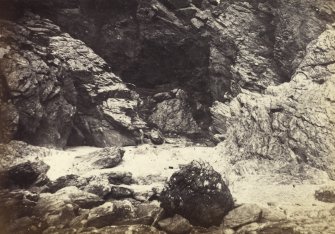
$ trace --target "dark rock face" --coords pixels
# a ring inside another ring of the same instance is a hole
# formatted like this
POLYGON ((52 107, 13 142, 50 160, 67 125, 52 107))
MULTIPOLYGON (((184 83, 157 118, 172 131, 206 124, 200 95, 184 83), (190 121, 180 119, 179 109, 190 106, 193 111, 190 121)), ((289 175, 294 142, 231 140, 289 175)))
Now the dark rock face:
POLYGON ((83 43, 72 38, 67 34, 62 33, 60 29, 50 21, 31 14, 27 14, 15 24, 5 20, 1 22, 2 33, 3 37, 0 43, 1 53, 0 61, 1 81, 1 89, 5 89, 6 93, 1 92, 1 103, 8 103, 1 106, 1 113, 7 113, 1 116, 2 124, 6 124, 5 130, 1 137, 3 141, 14 137, 36 145, 48 145, 62 147, 68 144, 85 144, 99 146, 124 145, 136 145, 136 133, 139 128, 145 127, 145 123, 138 117, 136 110, 138 96, 135 92, 128 89, 124 83, 110 71, 109 67, 105 62, 83 43))
POLYGON ((213 169, 210 165, 200 162, 193 161, 193 162, 173 174, 160 196, 161 206, 165 209, 168 214, 179 214, 186 218, 194 225, 208 227, 214 225, 219 225, 222 221, 223 216, 229 212, 233 207, 233 199, 228 188, 222 179, 221 175, 213 169))

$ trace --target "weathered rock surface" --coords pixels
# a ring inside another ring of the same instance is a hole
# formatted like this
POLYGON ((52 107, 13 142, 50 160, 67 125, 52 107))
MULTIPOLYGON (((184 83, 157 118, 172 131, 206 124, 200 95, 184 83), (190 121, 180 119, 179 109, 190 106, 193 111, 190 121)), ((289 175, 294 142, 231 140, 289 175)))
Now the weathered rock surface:
POLYGON ((322 187, 316 191, 315 192, 315 198, 320 201, 332 203, 335 203, 335 187, 325 186, 326 187, 322 187))
POLYGON ((188 102, 187 98, 187 94, 182 90, 173 90, 171 96, 176 98, 169 98, 157 103, 148 119, 148 122, 153 124, 163 131, 167 133, 172 133, 176 134, 181 133, 184 135, 190 135, 200 133, 200 128, 197 123, 192 114, 192 110, 188 102))
POLYGON ((7 125, 1 138, 6 141, 13 137, 33 144, 62 147, 68 144, 86 144, 98 146, 125 145, 134 145, 136 141, 136 133, 139 128, 145 127, 145 123, 138 117, 136 109, 138 95, 127 87, 120 79, 111 72, 109 67, 102 58, 98 56, 82 42, 74 39, 61 31, 59 27, 55 25, 50 21, 28 13, 15 23, 8 21, 1 21, 2 37, 0 46, 1 50, 0 64, 1 78, 1 94, 1 103, 7 103, 5 106, 1 105, 2 123, 7 125))
POLYGON ((131 202, 126 200, 116 201, 107 202, 100 206, 92 209, 89 212, 86 225, 88 227, 93 227, 100 228, 108 226, 117 225, 136 225, 138 224, 151 225, 160 211, 160 209, 158 206, 145 204, 135 204, 131 202))
POLYGON ((89 234, 93 232, 104 234, 108 234, 112 233, 119 234, 129 233, 140 234, 144 233, 149 234, 165 234, 165 232, 158 230, 154 227, 146 225, 122 225, 118 226, 112 226, 106 227, 99 229, 90 229, 81 233, 85 234, 89 234))
POLYGON ((224 215, 228 213, 233 207, 233 199, 228 187, 222 179, 221 175, 212 168, 211 166, 201 162, 193 161, 193 162, 173 174, 160 196, 161 205, 168 214, 179 214, 186 218, 194 225, 207 227, 220 224, 224 215))
POLYGON ((293 77, 291 82, 276 86, 268 87, 264 94, 253 93, 245 91, 239 95, 228 104, 216 103, 212 109, 214 117, 214 129, 224 135, 226 139, 223 144, 224 155, 229 155, 231 164, 235 165, 235 169, 241 173, 266 170, 291 174, 293 170, 300 168, 296 173, 301 179, 313 170, 303 167, 307 166, 326 171, 331 178, 335 178, 335 128, 334 121, 335 111, 333 103, 335 99, 334 92, 335 68, 334 64, 335 50, 335 29, 329 25, 329 29, 322 33, 317 40, 311 42, 307 48, 306 55, 300 64, 293 77))
POLYGON ((237 228, 250 223, 257 222, 261 219, 262 210, 259 206, 252 204, 246 204, 234 209, 227 214, 224 218, 223 223, 226 227, 231 228, 237 228))
POLYGON ((85 155, 79 156, 76 159, 73 166, 73 170, 78 172, 87 170, 100 169, 111 168, 117 166, 122 160, 124 152, 121 148, 115 147, 111 147, 109 148, 105 148, 85 155))
POLYGON ((335 6, 333 2, 325 0, 320 1, 286 0, 256 2, 252 1, 217 1, 213 0, 175 1, 116 1, 110 2, 106 0, 100 1, 91 0, 62 3, 55 1, 33 1, 21 1, 21 5, 31 8, 51 18, 74 36, 84 41, 102 56, 118 75, 126 80, 147 88, 158 87, 163 84, 169 84, 175 88, 181 86, 193 91, 192 97, 204 104, 210 100, 209 96, 221 101, 227 99, 229 95, 239 93, 241 88, 257 91, 262 91, 269 85, 277 84, 289 79, 302 58, 307 44, 314 39, 325 29, 326 23, 332 23, 335 19, 335 6))
MULTIPOLYGON (((20 14, 24 9, 29 9, 51 19, 74 37, 83 41, 105 60, 115 73, 127 81, 138 85, 141 96, 148 97, 177 88, 182 88, 190 95, 186 102, 172 100, 160 102, 156 108, 170 115, 158 116, 157 112, 150 120, 163 130, 169 131, 179 123, 182 127, 176 129, 182 133, 186 131, 191 127, 191 132, 206 132, 210 123, 208 119, 208 108, 214 100, 229 101, 244 90, 263 92, 269 85, 276 85, 288 81, 304 57, 307 44, 317 37, 326 28, 326 24, 335 21, 335 5, 333 1, 323 0, 319 1, 285 0, 256 2, 252 1, 227 1, 205 0, 183 1, 121 1, 93 0, 71 1, 64 3, 57 1, 19 0, 14 3, 4 0, 10 11, 3 16, 10 18, 20 14), (185 124, 178 122, 175 114, 170 114, 176 111, 191 120, 185 124)), ((123 84, 118 81, 112 84, 118 92, 117 96, 103 88, 86 92, 87 88, 77 88, 84 83, 92 87, 91 82, 86 79, 75 79, 80 81, 72 83, 67 81, 63 83, 67 90, 75 90, 80 95, 95 92, 94 100, 98 100, 99 111, 96 110, 97 103, 82 101, 77 103, 74 93, 58 100, 65 108, 57 112, 54 103, 48 110, 49 120, 52 113, 57 113, 59 117, 74 120, 74 126, 71 131, 59 131, 59 123, 48 132, 47 137, 40 137, 38 141, 60 141, 56 144, 65 145, 64 140, 56 140, 59 134, 64 139, 71 133, 70 145, 83 143, 101 146, 135 144, 133 130, 143 127, 144 123, 136 115, 137 98, 123 84), (50 135, 50 132, 58 132, 58 135, 50 135)), ((16 131, 18 118, 15 110, 9 107, 3 118, 10 123, 3 138, 12 137, 16 131)), ((45 105, 35 105, 34 122, 28 130, 36 133, 45 105)), ((69 81, 68 76, 76 77, 71 69, 63 78, 69 81)), ((8 47, 4 46, 0 55, 7 53, 8 47)), ((52 90, 51 83, 56 82, 53 77, 47 86, 52 90)), ((81 60, 89 55, 81 53, 81 60)), ((63 124, 71 127, 72 121, 63 124)), ((51 65, 42 58, 48 68, 51 65)), ((100 70, 108 70, 104 64, 100 70)), ((30 139, 24 135, 19 139, 30 139)), ((66 58, 77 57, 69 54, 66 58)), ((87 70, 81 69, 86 76, 87 70)), ((80 61, 82 66, 87 61, 80 61)), ((151 115, 143 115, 145 119, 151 115)), ((3 98, 6 104, 8 98, 3 98)), ((106 81, 102 81, 105 87, 106 81)), ((59 91, 48 91, 54 93, 59 91)))
POLYGON ((43 162, 42 161, 38 162, 32 162, 28 161, 28 162, 21 163, 11 167, 6 171, 4 173, 4 178, 0 178, 6 181, 8 187, 16 187, 26 188, 33 185, 33 184, 41 186, 47 184, 49 181, 46 175, 47 171, 49 170, 49 166, 47 165, 43 162))
POLYGON ((164 219, 158 222, 158 225, 162 230, 168 232, 166 233, 179 234, 188 233, 191 231, 192 227, 188 220, 177 214, 170 218, 164 219))

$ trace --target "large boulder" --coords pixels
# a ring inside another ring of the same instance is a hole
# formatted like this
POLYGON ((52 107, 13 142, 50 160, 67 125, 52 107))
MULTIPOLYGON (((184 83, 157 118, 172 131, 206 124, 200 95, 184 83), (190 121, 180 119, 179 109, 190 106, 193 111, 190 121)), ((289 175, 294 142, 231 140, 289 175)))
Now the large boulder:
POLYGON ((186 218, 194 225, 207 227, 220 224, 224 215, 228 213, 233 207, 233 199, 229 189, 222 179, 221 175, 217 172, 208 164, 201 162, 193 161, 172 175, 166 186, 160 195, 161 206, 163 207, 168 214, 179 214, 186 218))

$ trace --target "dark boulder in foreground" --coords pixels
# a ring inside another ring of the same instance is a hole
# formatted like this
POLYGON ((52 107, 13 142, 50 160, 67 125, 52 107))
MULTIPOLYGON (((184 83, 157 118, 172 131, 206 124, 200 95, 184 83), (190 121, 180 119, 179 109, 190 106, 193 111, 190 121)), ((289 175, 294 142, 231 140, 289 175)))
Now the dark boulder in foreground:
POLYGON ((233 199, 229 189, 223 180, 220 174, 213 169, 208 163, 194 161, 192 162, 173 174, 160 196, 161 206, 166 210, 167 214, 171 215, 176 213, 181 215, 189 220, 191 224, 201 226, 208 227, 214 225, 218 225, 222 222, 222 218, 234 207, 233 199))
POLYGON ((48 182, 48 178, 46 176, 47 171, 49 170, 49 166, 47 165, 43 162, 32 162, 28 161, 11 167, 6 171, 3 173, 5 182, 8 186, 28 187, 34 184, 39 185, 45 184, 48 182))

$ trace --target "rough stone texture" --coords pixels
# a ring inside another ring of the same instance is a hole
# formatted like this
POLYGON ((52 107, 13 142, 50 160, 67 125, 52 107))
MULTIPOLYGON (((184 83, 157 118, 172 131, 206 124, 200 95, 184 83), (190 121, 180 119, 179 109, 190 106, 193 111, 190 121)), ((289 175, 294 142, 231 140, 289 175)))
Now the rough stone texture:
POLYGON ((26 143, 18 141, 12 141, 7 144, 0 144, 0 171, 8 170, 11 166, 17 165, 17 164, 26 162, 31 159, 37 158, 40 156, 45 156, 51 154, 50 150, 42 147, 38 147, 30 145, 26 143))
POLYGON ((177 1, 173 0, 161 1, 98 1, 90 0, 60 4, 56 1, 39 2, 29 0, 25 4, 30 7, 35 7, 42 13, 46 14, 74 35, 87 43, 107 61, 117 73, 126 79, 138 83, 147 83, 147 86, 168 83, 190 84, 197 91, 201 88, 207 87, 215 98, 224 99, 226 91, 238 91, 239 87, 255 90, 263 90, 269 85, 277 83, 289 78, 292 74, 308 43, 319 35, 325 28, 325 23, 332 23, 335 18, 334 10, 335 4, 331 1, 323 0, 319 1, 285 0, 254 2, 256 1, 191 1, 177 1), (53 15, 44 9, 53 9, 53 15))
POLYGON ((145 127, 145 123, 138 117, 136 110, 138 95, 126 87, 124 83, 110 71, 109 66, 98 56, 82 42, 72 38, 67 34, 61 32, 60 28, 50 21, 28 13, 14 24, 8 21, 1 21, 2 37, 0 44, 1 52, 0 63, 1 83, 6 95, 1 95, 1 102, 9 103, 1 107, 1 112, 7 113, 1 116, 4 120, 3 124, 8 124, 1 138, 6 140, 14 135, 18 139, 24 140, 32 144, 62 147, 68 144, 86 144, 98 146, 125 145, 134 145, 136 140, 136 130, 145 127))
POLYGON ((306 55, 292 78, 291 82, 267 88, 264 94, 253 93, 246 91, 240 94, 228 104, 216 103, 212 109, 215 121, 213 125, 216 131, 224 135, 226 140, 222 143, 224 154, 230 157, 229 161, 240 172, 246 171, 259 170, 265 169, 279 172, 292 173, 288 169, 300 168, 300 175, 304 174, 304 165, 326 171, 331 178, 335 178, 335 131, 334 118, 335 114, 334 103, 335 53, 335 29, 329 25, 329 29, 322 33, 317 40, 311 42, 307 48, 306 55), (245 163, 250 161, 250 165, 245 163))
POLYGON ((122 160, 124 152, 121 148, 115 147, 108 147, 110 148, 105 148, 88 154, 86 155, 79 156, 77 157, 75 162, 74 163, 74 170, 83 171, 88 169, 86 168, 95 169, 100 169, 111 168, 117 166, 122 160))
POLYGON ((46 227, 59 226, 62 228, 70 224, 73 219, 79 214, 81 209, 89 209, 99 205, 103 203, 104 201, 96 195, 92 194, 82 191, 75 187, 67 187, 60 190, 53 194, 45 193, 41 194, 38 202, 33 211, 36 216, 41 218, 46 227))
POLYGON ((106 227, 99 229, 91 229, 87 231, 81 232, 84 234, 89 234, 95 231, 95 232, 103 234, 111 234, 109 233, 118 234, 130 233, 139 234, 144 234, 142 233, 151 234, 165 234, 165 232, 158 230, 154 227, 146 225, 122 225, 120 226, 112 226, 106 227))
POLYGON ((192 110, 187 102, 185 97, 178 97, 173 99, 165 100, 157 104, 155 108, 152 110, 152 114, 149 117, 148 121, 158 127, 163 131, 169 133, 181 133, 186 135, 190 135, 195 134, 200 132, 200 129, 192 114, 192 110))
MULTIPOLYGON (((44 1, 36 0, 18 0, 14 3, 7 0, 3 0, 10 11, 3 16, 11 18, 28 8, 51 19, 74 37, 83 41, 105 60, 115 73, 128 82, 132 82, 141 88, 141 96, 147 97, 175 88, 183 88, 189 95, 188 100, 190 107, 169 101, 164 106, 176 105, 187 109, 187 116, 191 115, 200 126, 202 132, 206 133, 209 125, 208 116, 208 109, 213 100, 228 101, 245 89, 250 91, 263 92, 270 85, 276 85, 289 80, 304 56, 306 45, 320 34, 325 28, 327 23, 332 23, 335 19, 335 2, 326 0, 315 1, 295 0, 236 1, 201 0, 187 1, 166 0, 162 1, 154 0, 131 0, 127 1, 87 0, 62 2, 51 0, 44 1), (15 5, 17 9, 14 13, 15 5)), ((75 119, 76 127, 71 130, 72 145, 85 141, 89 144, 104 146, 113 144, 134 144, 134 140, 128 132, 119 131, 118 124, 132 132, 132 126, 143 126, 143 122, 132 115, 123 114, 129 110, 133 110, 136 105, 133 97, 129 103, 119 100, 103 98, 99 117, 88 115, 83 111, 76 111, 75 119), (109 126, 111 120, 114 128, 109 126), (96 119, 104 119, 102 123, 96 119)), ((75 111, 70 109, 75 105, 66 98, 58 102, 67 107, 62 116, 72 116, 75 111)), ((5 138, 10 137, 15 129, 15 125, 6 131, 5 138)), ((39 119, 42 112, 41 107, 36 107, 35 119, 39 119)), ((7 111, 9 115, 10 122, 15 120, 15 112, 7 111)), ((62 139, 70 133, 66 132, 59 132, 62 139)), ((174 115, 169 115, 167 121, 173 121, 174 115)), ((91 113, 97 113, 91 108, 84 108, 91 113)), ((55 142, 58 136, 49 136, 53 138, 55 142)), ((3 47, 1 51, 6 51, 8 47, 3 47)), ((123 100, 126 95, 122 92, 123 100)), ((36 128, 36 123, 31 128, 36 128)))
POLYGON ((156 129, 152 129, 149 134, 149 137, 152 143, 156 145, 160 145, 164 143, 165 141, 163 134, 158 130, 156 129))
POLYGON ((145 207, 137 207, 137 204, 134 204, 129 201, 125 200, 120 200, 122 201, 117 201, 107 202, 100 206, 90 210, 89 213, 86 226, 89 227, 93 227, 100 228, 113 225, 133 225, 140 224, 151 225, 159 211, 160 211, 157 206, 144 208, 145 207))
POLYGON ((160 221, 159 220, 158 225, 162 230, 168 232, 166 233, 179 234, 188 233, 191 231, 192 227, 188 220, 177 214, 172 217, 173 218, 168 218, 160 221))
POLYGON ((231 210, 233 206, 233 200, 228 187, 222 179, 221 175, 215 171, 211 166, 201 162, 194 161, 187 165, 179 171, 175 172, 160 195, 161 206, 165 209, 168 214, 179 214, 186 218, 194 225, 207 227, 213 225, 217 225, 221 223, 223 216, 231 210))
POLYGON ((36 233, 41 232, 41 227, 38 227, 38 225, 41 221, 39 217, 34 216, 33 210, 36 205, 40 195, 34 193, 23 190, 0 190, 0 222, 1 232, 6 233, 20 233, 23 229, 27 232, 36 233))
POLYGON ((28 162, 21 163, 11 167, 6 171, 5 172, 4 179, 6 180, 8 188, 9 187, 13 186, 24 187, 28 187, 33 185, 34 184, 42 185, 47 183, 48 181, 46 174, 50 167, 43 162, 42 161, 38 162, 32 162, 28 161, 28 162))
POLYGON ((315 191, 315 198, 320 201, 331 203, 335 203, 335 187, 325 186, 326 187, 321 187, 321 188, 315 191))
POLYGON ((250 223, 257 222, 261 219, 262 209, 258 206, 254 204, 246 204, 232 210, 224 217, 223 222, 224 226, 228 227, 229 228, 237 228, 250 223))

